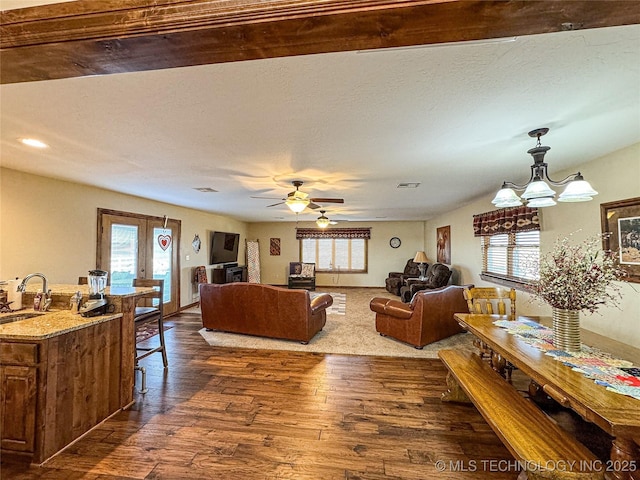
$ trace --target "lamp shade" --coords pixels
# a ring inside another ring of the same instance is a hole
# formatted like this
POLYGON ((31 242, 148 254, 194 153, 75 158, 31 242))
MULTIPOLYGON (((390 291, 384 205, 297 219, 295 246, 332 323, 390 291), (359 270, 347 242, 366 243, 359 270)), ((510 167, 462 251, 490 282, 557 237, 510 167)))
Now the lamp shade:
POLYGON ((493 204, 499 208, 513 207, 522 205, 522 202, 513 189, 504 187, 498 191, 496 195, 492 201, 493 204))
POLYGON ((309 199, 292 198, 288 198, 284 203, 295 213, 300 213, 307 207, 309 203, 309 199))
POLYGON ((547 207, 556 205, 556 203, 553 199, 552 197, 542 197, 538 198, 534 198, 530 200, 527 204, 528 207, 532 208, 536 208, 547 207))
POLYGON ((416 263, 428 263, 428 259, 424 251, 418 251, 415 256, 413 260, 416 263))
POLYGON ((330 223, 329 219, 325 216, 323 215, 317 219, 316 222, 317 226, 321 228, 326 228, 330 223))
POLYGON ((575 180, 569 183, 558 198, 558 201, 563 202, 579 202, 592 200, 592 196, 599 194, 594 190, 588 182, 582 179, 580 180, 575 180))
POLYGON ((535 180, 528 185, 525 191, 522 195, 522 198, 528 199, 532 199, 544 197, 549 197, 553 198, 555 195, 555 191, 550 188, 547 183, 542 180, 538 179, 539 180, 535 180))

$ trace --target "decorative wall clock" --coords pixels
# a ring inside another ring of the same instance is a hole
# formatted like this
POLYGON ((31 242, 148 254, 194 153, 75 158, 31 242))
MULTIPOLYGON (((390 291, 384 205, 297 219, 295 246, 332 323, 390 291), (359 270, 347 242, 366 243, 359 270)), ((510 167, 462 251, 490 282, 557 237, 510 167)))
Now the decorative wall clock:
POLYGON ((392 237, 389 242, 389 243, 392 248, 396 248, 400 247, 401 243, 401 242, 400 238, 396 237, 392 237))

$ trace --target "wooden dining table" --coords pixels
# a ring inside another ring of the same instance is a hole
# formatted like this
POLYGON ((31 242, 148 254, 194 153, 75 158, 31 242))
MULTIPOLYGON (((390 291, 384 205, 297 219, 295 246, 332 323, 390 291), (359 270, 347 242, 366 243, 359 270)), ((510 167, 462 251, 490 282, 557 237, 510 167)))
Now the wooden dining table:
MULTIPOLYGON (((478 339, 491 353, 498 364, 511 364, 532 380, 549 396, 565 407, 572 409, 588 422, 592 422, 613 437, 612 447, 609 460, 603 463, 602 467, 608 477, 618 480, 640 480, 640 399, 610 391, 590 378, 548 355, 543 351, 527 343, 521 338, 494 324, 495 320, 507 320, 507 316, 493 315, 457 313, 455 317, 459 324, 478 339)), ((596 348, 617 358, 630 361, 636 366, 640 366, 640 349, 582 329, 581 334, 582 343, 596 348)), ((547 326, 551 325, 551 317, 518 317, 518 320, 533 320, 547 326)))

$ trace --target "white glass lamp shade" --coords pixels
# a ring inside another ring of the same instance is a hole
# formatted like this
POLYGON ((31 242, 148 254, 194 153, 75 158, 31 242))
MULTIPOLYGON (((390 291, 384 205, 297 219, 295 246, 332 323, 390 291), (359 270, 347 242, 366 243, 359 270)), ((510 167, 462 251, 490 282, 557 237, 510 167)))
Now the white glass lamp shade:
POLYGON ((580 202, 592 200, 592 196, 598 195, 598 192, 594 190, 588 182, 584 180, 574 180, 567 185, 565 189, 559 197, 557 201, 564 202, 580 202))
POLYGON ((513 189, 505 187, 499 190, 496 195, 492 201, 493 204, 499 208, 513 207, 522 205, 522 202, 513 189))
POLYGON ((294 198, 290 198, 285 201, 285 204, 295 213, 300 213, 306 208, 309 203, 309 200, 305 199, 294 198))
POLYGON ((317 226, 321 228, 326 228, 330 223, 329 219, 323 215, 317 219, 316 222, 317 226))
POLYGON ((542 180, 538 179, 530 183, 527 187, 525 191, 522 195, 522 198, 530 200, 533 199, 545 197, 549 197, 551 198, 555 197, 555 192, 549 187, 547 183, 542 180))
POLYGON ((547 207, 556 205, 556 203, 552 197, 542 197, 538 198, 534 198, 528 201, 527 206, 531 208, 536 208, 547 207))

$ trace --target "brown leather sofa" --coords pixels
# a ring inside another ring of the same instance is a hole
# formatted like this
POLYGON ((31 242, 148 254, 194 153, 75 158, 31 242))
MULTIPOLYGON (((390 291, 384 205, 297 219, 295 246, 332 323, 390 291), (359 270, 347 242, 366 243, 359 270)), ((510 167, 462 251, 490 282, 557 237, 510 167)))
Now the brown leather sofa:
POLYGON ((306 344, 323 328, 326 322, 326 309, 333 304, 333 298, 327 293, 318 294, 312 300, 308 291, 299 289, 294 290, 266 285, 237 282, 225 284, 200 284, 200 302, 203 326, 208 329, 274 338, 293 340, 306 344))
POLYGON ((443 339, 464 331, 453 318, 454 313, 468 313, 467 303, 463 295, 464 290, 471 286, 448 286, 437 289, 431 290, 423 290, 416 293, 409 305, 398 300, 380 297, 373 298, 370 303, 370 309, 376 313, 376 330, 383 336, 391 337, 420 349, 426 345, 443 339))

